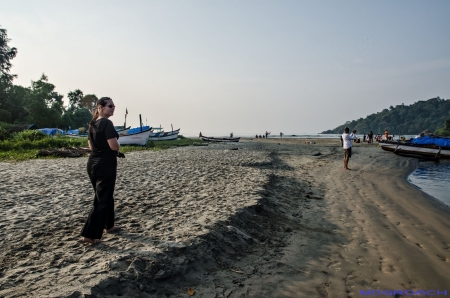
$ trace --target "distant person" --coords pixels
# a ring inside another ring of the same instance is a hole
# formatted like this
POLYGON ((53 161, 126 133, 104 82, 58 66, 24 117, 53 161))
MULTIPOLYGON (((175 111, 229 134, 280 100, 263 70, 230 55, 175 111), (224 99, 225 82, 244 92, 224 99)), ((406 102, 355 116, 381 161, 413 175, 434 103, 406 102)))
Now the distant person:
POLYGON ((363 142, 366 142, 366 134, 364 132, 363 138, 363 142))
POLYGON ((280 138, 284 137, 283 136, 283 133, 281 131, 280 133, 280 138))
POLYGON ((386 142, 389 138, 389 133, 387 128, 384 133, 385 137, 386 142))
POLYGON ((344 153, 344 169, 346 170, 350 170, 350 168, 348 168, 348 163, 352 153, 352 140, 355 140, 356 138, 357 137, 353 134, 355 133, 349 134, 349 128, 347 127, 344 128, 344 133, 342 134, 344 153))
POLYGON ((233 132, 230 133, 230 138, 233 138, 233 132))
POLYGON ((369 131, 368 138, 369 139, 369 143, 373 143, 373 132, 371 131, 369 131))
POLYGON ((258 135, 256 135, 255 138, 258 138, 258 135))
POLYGON ((354 141, 355 143, 359 143, 359 138, 356 137, 356 135, 357 130, 353 130, 352 132, 352 136, 353 134, 355 137, 354 141))

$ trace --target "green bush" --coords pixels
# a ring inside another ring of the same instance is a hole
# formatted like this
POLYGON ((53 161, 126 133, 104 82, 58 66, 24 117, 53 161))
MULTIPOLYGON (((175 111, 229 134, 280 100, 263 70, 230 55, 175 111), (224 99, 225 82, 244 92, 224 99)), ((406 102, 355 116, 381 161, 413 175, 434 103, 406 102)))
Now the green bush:
POLYGON ((71 147, 88 147, 87 138, 72 138, 61 136, 49 136, 45 134, 42 136, 40 131, 25 131, 27 132, 16 133, 13 139, 1 141, 0 144, 0 150, 5 151, 21 150, 42 149, 56 148, 71 147), (38 132, 34 135, 30 132, 38 132))
POLYGON ((0 126, 0 141, 3 141, 8 139, 12 136, 11 135, 7 130, 0 126))
POLYGON ((447 118, 444 123, 444 127, 436 130, 434 134, 436 135, 443 136, 450 136, 450 118, 447 118))
POLYGON ((39 130, 26 130, 28 131, 24 131, 14 134, 13 139, 15 141, 30 141, 41 140, 49 136, 39 130))
POLYGON ((436 135, 450 137, 450 130, 446 130, 445 128, 441 128, 441 129, 436 130, 434 134, 436 135))

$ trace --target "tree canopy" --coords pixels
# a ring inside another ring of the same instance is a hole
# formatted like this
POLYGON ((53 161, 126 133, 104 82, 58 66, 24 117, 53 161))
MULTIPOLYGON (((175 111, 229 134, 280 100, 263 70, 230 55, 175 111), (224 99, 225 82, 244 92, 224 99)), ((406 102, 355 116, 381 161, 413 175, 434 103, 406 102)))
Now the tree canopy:
POLYGON ((49 82, 48 77, 44 74, 36 81, 32 81, 30 87, 25 87, 13 84, 13 80, 16 75, 10 74, 10 69, 12 65, 11 60, 17 55, 17 49, 8 45, 9 41, 6 29, 0 28, 0 122, 8 124, 17 124, 32 123, 41 128, 46 127, 55 127, 64 129, 86 127, 92 117, 91 110, 96 107, 98 97, 92 94, 86 95, 79 89, 69 92, 67 96, 68 100, 68 105, 64 107, 63 96, 55 91, 55 85, 49 82))
POLYGON ((8 81, 12 81, 12 79, 16 76, 10 74, 10 69, 12 65, 11 60, 15 57, 17 53, 17 49, 14 47, 9 47, 7 43, 11 40, 7 38, 7 30, 2 28, 0 28, 0 77, 8 81))
POLYGON ((428 130, 434 132, 442 126, 446 119, 450 117, 450 100, 441 99, 440 97, 436 97, 427 100, 419 101, 408 106, 404 105, 390 106, 390 109, 384 109, 380 112, 369 115, 365 118, 349 121, 333 129, 321 133, 331 133, 338 134, 343 132, 345 126, 347 126, 352 130, 356 130, 360 133, 367 133, 371 131, 376 134, 382 134, 387 128, 391 134, 400 135, 411 135, 418 134, 424 130, 428 130))

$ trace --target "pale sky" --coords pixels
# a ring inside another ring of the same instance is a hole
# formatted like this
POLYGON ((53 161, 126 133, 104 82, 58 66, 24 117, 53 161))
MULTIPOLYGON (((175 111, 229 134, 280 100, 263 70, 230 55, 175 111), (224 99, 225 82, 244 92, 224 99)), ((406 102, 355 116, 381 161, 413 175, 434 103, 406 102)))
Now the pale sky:
POLYGON ((227 135, 261 134, 268 130, 274 134, 317 133, 402 103, 406 105, 438 96, 450 99, 450 1, 416 0, 338 1, 264 1, 258 0, 184 1, 136 1, 2 0, 0 7, 0 27, 6 29, 11 40, 9 45, 18 48, 18 54, 13 63, 12 73, 19 75, 14 84, 29 86, 45 73, 58 92, 64 95, 67 104, 67 92, 79 89, 85 93, 112 97, 117 108, 111 121, 122 126, 126 107, 128 111, 127 124, 137 126, 140 113, 150 126, 162 125, 166 130, 181 128, 181 134, 227 135))

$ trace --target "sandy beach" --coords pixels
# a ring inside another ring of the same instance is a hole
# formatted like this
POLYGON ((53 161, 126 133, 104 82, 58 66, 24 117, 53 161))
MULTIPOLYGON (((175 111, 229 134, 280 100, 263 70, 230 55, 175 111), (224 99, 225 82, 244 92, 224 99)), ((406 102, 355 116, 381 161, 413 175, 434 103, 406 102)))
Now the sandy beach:
POLYGON ((450 295, 450 212, 448 208, 408 183, 406 178, 415 169, 417 160, 398 156, 382 150, 375 144, 355 144, 348 171, 343 171, 343 152, 338 139, 245 139, 238 143, 182 147, 157 152, 145 151, 129 153, 124 160, 120 158, 115 196, 117 224, 124 226, 120 232, 105 234, 100 245, 81 244, 79 233, 93 202, 93 193, 86 171, 87 158, 32 160, 13 164, 0 162, 0 229, 0 297, 191 297, 260 297, 361 297, 361 291, 445 291, 450 295))

